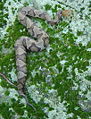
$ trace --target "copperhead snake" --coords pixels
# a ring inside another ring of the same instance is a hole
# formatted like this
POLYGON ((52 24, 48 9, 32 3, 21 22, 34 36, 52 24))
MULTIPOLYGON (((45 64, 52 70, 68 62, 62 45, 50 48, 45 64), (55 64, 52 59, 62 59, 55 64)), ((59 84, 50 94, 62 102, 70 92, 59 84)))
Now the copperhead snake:
MULTIPOLYGON (((31 16, 29 17, 40 18, 46 20, 49 24, 53 25, 58 24, 58 23, 62 17, 62 16, 66 16, 69 15, 69 11, 67 10, 61 11, 60 9, 56 14, 55 19, 53 19, 47 14, 49 13, 43 12, 42 11, 32 8, 34 7, 27 6, 22 8, 21 8, 18 13, 18 19, 22 25, 23 24, 26 27, 29 33, 35 38, 37 38, 37 40, 35 40, 25 36, 23 36, 16 40, 15 44, 14 48, 15 47, 16 60, 17 76, 18 81, 17 82, 18 85, 16 86, 18 89, 19 94, 25 98, 27 104, 31 106, 35 109, 32 104, 29 103, 27 97, 26 98, 24 87, 25 89, 25 83, 27 74, 26 61, 26 57, 27 51, 35 52, 39 52, 43 50, 48 46, 49 42, 49 37, 47 33, 40 28, 36 26, 36 24, 28 17, 31 16)), ((8 81, 8 80, 4 75, 0 73, 0 75, 10 83, 10 81, 8 81)))

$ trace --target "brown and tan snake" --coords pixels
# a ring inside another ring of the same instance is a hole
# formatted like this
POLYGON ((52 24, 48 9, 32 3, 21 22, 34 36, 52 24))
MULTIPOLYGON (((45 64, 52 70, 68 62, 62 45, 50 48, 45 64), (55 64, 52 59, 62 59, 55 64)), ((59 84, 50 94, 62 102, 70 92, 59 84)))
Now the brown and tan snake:
MULTIPOLYGON (((23 24, 26 27, 29 33, 35 38, 37 38, 37 40, 34 40, 28 37, 24 36, 23 36, 16 40, 15 45, 16 62, 17 72, 17 77, 18 81, 17 82, 18 86, 17 84, 18 91, 20 95, 21 96, 22 96, 26 99, 26 103, 31 106, 35 109, 32 105, 32 104, 29 103, 25 94, 25 89, 24 91, 25 85, 25 83, 27 74, 26 61, 26 57, 27 51, 34 52, 39 52, 46 48, 48 46, 49 42, 49 37, 47 33, 43 30, 41 28, 37 27, 35 23, 30 19, 32 17, 35 18, 40 18, 46 20, 49 24, 53 25, 57 24, 60 20, 62 16, 68 16, 69 14, 69 10, 65 10, 63 11, 59 10, 56 15, 55 18, 56 19, 52 19, 48 14, 49 13, 43 12, 41 11, 33 8, 33 7, 28 6, 26 7, 21 8, 21 10, 19 10, 18 17, 18 19, 22 25, 23 24), (29 15, 31 17, 29 18, 29 15)), ((0 74, 0 75, 10 83, 12 84, 13 83, 9 82, 7 78, 2 74, 0 74)))

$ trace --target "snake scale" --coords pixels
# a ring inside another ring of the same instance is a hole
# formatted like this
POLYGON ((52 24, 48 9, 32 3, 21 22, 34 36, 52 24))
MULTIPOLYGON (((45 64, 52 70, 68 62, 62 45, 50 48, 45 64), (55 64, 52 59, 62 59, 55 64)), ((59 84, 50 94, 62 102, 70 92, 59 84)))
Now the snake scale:
MULTIPOLYGON (((35 40, 25 36, 23 36, 16 40, 15 44, 14 48, 15 47, 16 60, 17 76, 18 81, 17 82, 18 85, 16 86, 18 89, 19 94, 25 98, 26 102, 29 106, 31 106, 35 109, 32 104, 29 103, 27 98, 25 94, 25 89, 24 91, 26 79, 27 74, 26 59, 27 51, 34 52, 39 52, 46 48, 48 46, 49 42, 49 37, 47 33, 45 31, 38 27, 37 26, 32 20, 31 17, 36 18, 40 18, 48 22, 49 24, 54 25, 58 23, 59 23, 59 22, 63 15, 64 16, 68 16, 69 14, 69 10, 62 10, 64 11, 59 10, 56 14, 55 19, 53 19, 49 16, 47 12, 45 12, 41 11, 29 6, 28 6, 21 8, 18 13, 18 19, 22 25, 23 24, 26 27, 28 31, 31 35, 32 36, 35 38, 37 38, 37 40, 35 40)), ((0 75, 10 83, 12 84, 12 83, 8 81, 6 77, 2 74, 0 72, 0 75)))

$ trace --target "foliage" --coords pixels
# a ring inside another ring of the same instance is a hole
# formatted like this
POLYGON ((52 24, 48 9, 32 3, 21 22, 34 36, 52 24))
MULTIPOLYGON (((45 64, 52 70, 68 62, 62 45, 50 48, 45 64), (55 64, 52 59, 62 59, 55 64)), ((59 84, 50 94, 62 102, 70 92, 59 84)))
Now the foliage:
MULTIPOLYGON (((89 33, 89 24, 90 18, 85 17, 83 13, 79 13, 76 17, 72 18, 65 18, 56 25, 55 26, 51 26, 44 21, 40 19, 36 19, 41 27, 43 29, 49 34, 50 44, 47 49, 41 52, 37 53, 28 53, 27 57, 28 79, 26 84, 27 90, 27 95, 30 102, 35 106, 36 110, 35 112, 31 107, 26 106, 24 99, 18 95, 17 90, 15 89, 0 77, 0 97, 1 95, 0 104, 0 110, 1 108, 0 115, 1 115, 0 119, 14 119, 12 118, 19 119, 74 119, 91 119, 91 112, 85 112, 81 107, 78 102, 80 101, 79 96, 85 95, 85 98, 91 89, 91 84, 90 86, 91 80, 91 55, 90 57, 91 51, 91 43, 89 40, 91 33, 89 33)), ((16 80, 13 80, 12 76, 10 72, 11 72, 13 68, 16 69, 15 60, 14 42, 21 36, 30 36, 24 26, 22 26, 16 18, 13 24, 7 28, 7 32, 4 37, 0 39, 0 72, 3 72, 6 76, 16 84, 16 80)), ((0 2, 0 27, 3 28, 8 23, 4 18, 8 18, 8 14, 3 14, 4 5, 6 1, 0 2)), ((53 7, 52 5, 46 4, 44 9, 47 11, 51 11, 54 16, 59 8, 65 9, 66 4, 57 4, 53 7)), ((83 9, 81 8, 81 12, 85 10, 83 9)), ((17 72, 14 70, 15 75, 17 72)), ((89 13, 89 11, 86 12, 89 13)))

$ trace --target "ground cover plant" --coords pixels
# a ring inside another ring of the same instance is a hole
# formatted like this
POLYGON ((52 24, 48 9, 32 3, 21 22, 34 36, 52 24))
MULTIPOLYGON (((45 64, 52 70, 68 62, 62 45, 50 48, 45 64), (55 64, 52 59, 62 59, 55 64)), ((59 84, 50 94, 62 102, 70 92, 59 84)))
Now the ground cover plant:
POLYGON ((73 0, 60 0, 60 3, 56 1, 46 0, 40 3, 41 0, 33 0, 35 1, 27 0, 1 0, 0 3, 0 71, 4 74, 16 85, 17 77, 15 58, 14 43, 19 37, 24 35, 31 37, 24 26, 20 24, 17 18, 17 14, 19 9, 24 6, 30 5, 31 6, 33 5, 38 8, 48 12, 51 16, 55 16, 56 12, 60 9, 64 10, 65 9, 69 9, 73 10, 74 16, 68 18, 64 18, 60 21, 58 25, 52 26, 48 24, 44 21, 40 19, 33 19, 39 27, 43 28, 49 35, 50 39, 50 43, 46 50, 38 53, 28 53, 27 58, 27 65, 28 73, 26 85, 27 89, 27 96, 29 100, 35 107, 36 111, 32 110, 32 108, 27 106, 25 100, 21 97, 19 95, 16 89, 5 81, 1 76, 0 79, 0 119, 91 119, 91 21, 91 0, 79 0, 81 1, 73 0))

